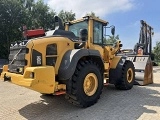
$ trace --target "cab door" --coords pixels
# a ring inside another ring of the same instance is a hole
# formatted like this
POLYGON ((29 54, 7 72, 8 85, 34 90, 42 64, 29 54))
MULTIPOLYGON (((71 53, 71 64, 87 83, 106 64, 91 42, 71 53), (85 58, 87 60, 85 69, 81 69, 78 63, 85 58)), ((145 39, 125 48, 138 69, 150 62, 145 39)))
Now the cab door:
POLYGON ((92 41, 93 45, 92 43, 91 48, 99 51, 103 59, 104 55, 103 42, 103 24, 101 22, 97 21, 93 21, 93 36, 92 41))

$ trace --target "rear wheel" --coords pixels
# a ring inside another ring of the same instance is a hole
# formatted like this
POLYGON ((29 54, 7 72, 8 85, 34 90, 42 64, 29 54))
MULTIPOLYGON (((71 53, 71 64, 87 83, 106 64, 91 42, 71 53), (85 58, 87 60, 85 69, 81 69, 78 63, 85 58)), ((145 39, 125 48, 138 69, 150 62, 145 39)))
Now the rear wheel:
POLYGON ((118 89, 124 90, 128 90, 132 88, 134 84, 135 78, 135 69, 133 63, 130 61, 125 61, 125 62, 122 68, 122 76, 119 80, 119 82, 118 80, 116 84, 115 82, 115 87, 118 89))
POLYGON ((73 74, 72 79, 69 80, 67 86, 67 90, 66 99, 71 103, 75 105, 77 105, 83 107, 88 107, 92 105, 97 102, 97 101, 100 97, 100 95, 102 91, 103 86, 103 82, 102 73, 99 66, 94 62, 90 61, 80 61, 77 66, 74 75, 73 74))

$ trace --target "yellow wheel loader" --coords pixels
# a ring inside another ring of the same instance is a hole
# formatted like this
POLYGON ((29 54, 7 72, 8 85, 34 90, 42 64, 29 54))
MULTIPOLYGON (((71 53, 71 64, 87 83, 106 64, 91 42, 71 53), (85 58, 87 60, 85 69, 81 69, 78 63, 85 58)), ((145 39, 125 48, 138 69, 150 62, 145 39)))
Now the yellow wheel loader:
MULTIPOLYGON (((122 46, 121 42, 117 41, 113 46, 105 44, 104 36, 106 36, 105 29, 107 28, 108 22, 92 16, 86 16, 81 19, 65 23, 64 27, 60 18, 56 16, 55 19, 55 30, 47 31, 44 36, 41 30, 39 34, 42 37, 37 37, 12 44, 10 48, 9 64, 3 66, 3 71, 0 77, 5 81, 9 81, 13 83, 33 90, 39 92, 43 94, 53 94, 55 95, 66 94, 66 99, 73 104, 83 107, 88 107, 96 103, 100 96, 102 92, 103 86, 107 84, 114 84, 117 89, 128 90, 132 88, 134 83, 135 77, 135 69, 133 63, 125 57, 119 56, 116 55, 122 46)), ((114 36, 115 27, 111 27, 111 32, 114 36)), ((32 35, 37 36, 35 30, 32 35)), ((25 34, 30 34, 31 31, 25 34)))

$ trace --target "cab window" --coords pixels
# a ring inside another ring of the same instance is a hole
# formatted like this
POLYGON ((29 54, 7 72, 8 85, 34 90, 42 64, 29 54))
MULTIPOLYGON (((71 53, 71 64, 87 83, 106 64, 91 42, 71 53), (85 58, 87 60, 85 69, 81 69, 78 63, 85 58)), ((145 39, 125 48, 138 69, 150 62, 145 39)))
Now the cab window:
POLYGON ((103 36, 102 38, 103 34, 103 28, 102 23, 98 22, 99 21, 94 21, 93 24, 93 43, 96 44, 102 44, 102 42, 103 36))
POLYGON ((69 26, 69 31, 73 32, 75 35, 75 36, 80 37, 79 34, 81 29, 87 29, 88 31, 88 22, 87 21, 83 21, 81 22, 75 23, 69 26))

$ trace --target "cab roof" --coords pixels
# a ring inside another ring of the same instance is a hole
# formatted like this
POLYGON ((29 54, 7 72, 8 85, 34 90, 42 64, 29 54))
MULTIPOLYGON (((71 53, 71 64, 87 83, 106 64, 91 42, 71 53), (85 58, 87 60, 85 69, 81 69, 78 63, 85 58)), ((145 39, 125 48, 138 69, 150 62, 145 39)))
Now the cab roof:
POLYGON ((104 25, 105 25, 105 26, 109 24, 110 23, 106 21, 94 16, 87 15, 83 17, 83 18, 71 21, 68 23, 74 23, 72 24, 86 20, 94 20, 100 22, 104 25))

